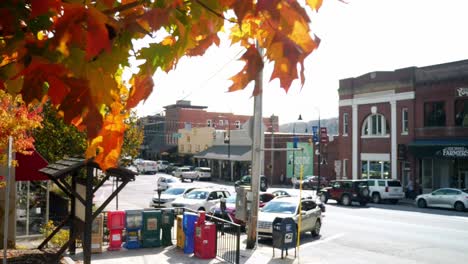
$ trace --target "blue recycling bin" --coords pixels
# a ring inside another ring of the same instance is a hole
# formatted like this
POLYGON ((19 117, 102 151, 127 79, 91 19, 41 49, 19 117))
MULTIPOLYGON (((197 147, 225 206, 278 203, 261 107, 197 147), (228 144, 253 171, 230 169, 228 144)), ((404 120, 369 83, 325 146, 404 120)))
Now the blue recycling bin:
POLYGON ((140 238, 140 232, 142 228, 142 210, 126 210, 126 239, 124 247, 128 249, 136 249, 141 247, 140 238))
POLYGON ((185 212, 183 218, 183 229, 185 236, 184 254, 190 254, 194 252, 194 239, 195 227, 195 223, 198 219, 198 214, 189 212, 185 212))

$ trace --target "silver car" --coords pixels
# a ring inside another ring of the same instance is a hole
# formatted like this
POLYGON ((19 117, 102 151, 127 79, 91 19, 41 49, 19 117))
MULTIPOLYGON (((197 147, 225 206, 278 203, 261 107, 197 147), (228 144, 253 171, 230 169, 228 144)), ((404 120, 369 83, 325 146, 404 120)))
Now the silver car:
POLYGON ((301 234, 310 231, 313 236, 318 236, 320 233, 322 222, 322 216, 320 207, 311 199, 301 199, 301 212, 299 214, 299 201, 298 197, 277 197, 266 204, 259 213, 258 220, 258 237, 272 237, 272 224, 276 217, 284 218, 289 217, 293 218, 296 223, 298 223, 299 215, 301 214, 301 225, 300 230, 301 234))
POLYGON ((468 189, 463 190, 451 188, 442 188, 436 190, 431 193, 419 195, 417 196, 415 201, 417 206, 421 208, 429 207, 452 208, 458 211, 464 211, 468 206, 468 189))

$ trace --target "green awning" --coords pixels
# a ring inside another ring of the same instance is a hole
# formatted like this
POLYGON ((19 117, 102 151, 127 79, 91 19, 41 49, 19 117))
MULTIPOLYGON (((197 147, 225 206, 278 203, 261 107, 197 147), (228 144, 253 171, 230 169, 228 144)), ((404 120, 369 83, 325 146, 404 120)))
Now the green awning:
POLYGON ((421 158, 428 158, 451 159, 468 159, 468 138, 458 138, 456 139, 432 139, 416 140, 408 144, 409 151, 415 156, 421 158))

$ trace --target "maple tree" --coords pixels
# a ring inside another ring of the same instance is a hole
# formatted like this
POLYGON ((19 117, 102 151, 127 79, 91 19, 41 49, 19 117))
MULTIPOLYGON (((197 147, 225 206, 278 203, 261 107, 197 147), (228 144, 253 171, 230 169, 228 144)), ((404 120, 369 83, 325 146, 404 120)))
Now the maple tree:
MULTIPOLYGON (((27 104, 23 101, 21 95, 13 96, 0 89, 0 165, 7 166, 9 137, 11 136, 13 140, 12 151, 24 154, 26 155, 31 154, 34 147, 34 139, 32 136, 32 130, 41 127, 42 118, 41 113, 42 109, 39 105, 27 104)), ((16 166, 16 161, 13 161, 13 165, 16 166)), ((0 187, 3 187, 3 183, 1 183, 0 187)))
MULTIPOLYGON (((265 59, 275 65, 270 79, 279 79, 281 87, 288 91, 293 80, 298 79, 304 84, 304 59, 319 46, 319 39, 310 32, 310 20, 306 8, 318 11, 323 0, 305 0, 305 7, 295 0, 97 0, 5 0, 0 2, 0 88, 12 94, 21 93, 26 102, 50 100, 67 122, 86 132, 88 142, 86 157, 94 157, 104 170, 116 165, 120 154, 126 125, 124 121, 129 115, 131 109, 150 95, 155 85, 152 76, 156 70, 172 71, 182 56, 202 56, 209 47, 220 44, 218 33, 226 29, 225 24, 230 24, 229 32, 231 43, 238 43, 246 48, 241 60, 246 62, 244 68, 230 79, 234 82, 227 91, 243 90, 263 68, 265 59), (130 55, 142 61, 137 72, 128 80, 123 80, 122 73, 129 64, 130 55), (148 36, 156 40, 140 50, 134 46, 134 41, 148 36), (264 48, 265 54, 261 55, 256 47, 264 48)), ((254 89, 254 95, 262 92, 254 89)))

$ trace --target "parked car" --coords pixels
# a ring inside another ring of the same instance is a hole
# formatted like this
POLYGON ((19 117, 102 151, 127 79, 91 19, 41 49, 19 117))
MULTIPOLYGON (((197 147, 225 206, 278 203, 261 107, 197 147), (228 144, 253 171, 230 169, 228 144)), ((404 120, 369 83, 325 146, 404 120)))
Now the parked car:
MULTIPOLYGON (((299 190, 289 189, 280 189, 272 192, 270 193, 272 194, 276 197, 288 196, 295 197, 299 196, 299 190)), ((301 193, 303 199, 307 198, 308 199, 313 199, 315 195, 312 192, 308 191, 302 191, 302 195, 301 193)))
POLYGON ((187 172, 192 171, 191 168, 187 166, 183 166, 183 167, 176 168, 173 173, 173 176, 177 178, 181 178, 183 172, 187 172))
POLYGON ((221 198, 226 198, 230 196, 230 194, 228 191, 221 188, 202 188, 191 191, 182 197, 179 197, 173 201, 172 206, 175 207, 183 207, 194 210, 201 210, 209 212, 214 205, 219 202, 221 198))
POLYGON ((331 182, 329 187, 324 188, 320 192, 320 199, 324 204, 330 199, 336 200, 340 204, 347 205, 345 206, 351 205, 352 202, 359 202, 360 206, 365 206, 369 202, 370 198, 369 193, 370 193, 367 180, 337 180, 331 182))
MULTIPOLYGON (((236 191, 239 186, 246 185, 250 186, 251 184, 251 175, 245 175, 239 180, 235 182, 235 185, 236 191)), ((268 187, 268 185, 266 177, 264 175, 260 175, 260 191, 265 192, 267 191, 268 187)))
POLYGON ((143 174, 155 174, 158 170, 157 162, 156 161, 146 160, 141 160, 136 164, 138 173, 143 174))
POLYGON ((157 162, 157 166, 158 172, 161 171, 166 171, 167 168, 169 164, 169 162, 165 160, 157 160, 159 161, 155 161, 157 162))
POLYGON ((185 180, 190 180, 188 181, 192 182, 198 178, 197 172, 194 170, 190 170, 190 169, 187 171, 182 171, 180 177, 180 178, 183 183, 185 180))
MULTIPOLYGON (((307 175, 303 177, 302 184, 302 188, 304 189, 308 189, 313 190, 317 189, 318 182, 319 176, 313 175, 307 175)), ((329 182, 327 178, 322 176, 320 176, 320 188, 324 188, 324 187, 328 186, 329 182)), ((300 186, 301 181, 298 179, 297 178, 293 184, 294 188, 298 189, 300 186)))
MULTIPOLYGON (((223 215, 221 209, 221 201, 219 202, 210 210, 210 214, 223 219, 233 222, 242 226, 246 226, 246 223, 241 220, 240 220, 235 217, 236 209, 236 198, 237 198, 236 194, 234 194, 225 199, 225 203, 226 201, 226 214, 223 215)), ((274 194, 268 193, 260 193, 259 196, 259 208, 260 208, 264 207, 267 203, 275 198, 274 194)))
POLYGON ((415 200, 416 205, 421 208, 429 207, 452 208, 458 211, 465 211, 468 207, 468 189, 463 190, 452 188, 443 188, 435 190, 431 193, 418 195, 415 200))
POLYGON ((193 170, 195 170, 197 175, 197 180, 206 179, 210 180, 211 178, 211 168, 207 167, 197 167, 193 170))
POLYGON ((399 180, 389 179, 368 179, 368 184, 370 192, 371 199, 373 203, 379 203, 384 200, 385 201, 389 201, 394 204, 398 203, 399 199, 404 199, 405 195, 403 188, 399 180))
POLYGON ((193 190, 197 188, 195 187, 190 187, 186 185, 173 185, 173 187, 171 187, 162 192, 160 198, 157 193, 154 194, 150 202, 149 206, 152 207, 158 208, 171 207, 172 202, 177 198, 180 197, 193 190))
POLYGON ((159 176, 157 180, 157 189, 163 190, 163 191, 171 187, 176 184, 180 183, 180 181, 179 179, 172 176, 159 176))
POLYGON ((292 217, 297 224, 301 213, 301 221, 300 232, 303 233, 310 231, 313 236, 319 236, 323 220, 320 207, 311 199, 305 199, 301 200, 301 212, 299 212, 299 200, 295 197, 277 197, 271 201, 260 210, 258 217, 258 235, 260 238, 267 237, 267 238, 272 237, 272 223, 276 217, 292 217))

